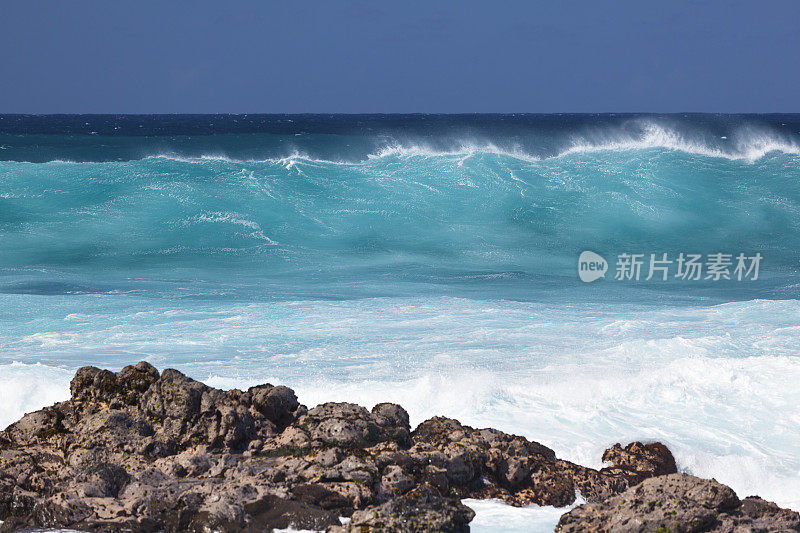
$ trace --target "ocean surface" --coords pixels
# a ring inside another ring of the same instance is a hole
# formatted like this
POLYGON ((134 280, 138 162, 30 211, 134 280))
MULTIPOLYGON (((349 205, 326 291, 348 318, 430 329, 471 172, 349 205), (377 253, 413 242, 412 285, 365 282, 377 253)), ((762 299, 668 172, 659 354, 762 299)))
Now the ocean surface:
MULTIPOLYGON (((229 388, 268 382, 290 385, 308 406, 324 401, 399 402, 416 424, 433 415, 448 415, 473 426, 494 427, 541 442, 568 460, 600 468, 602 451, 617 441, 660 440, 674 450, 680 470, 730 484, 741 497, 755 494, 800 511, 800 115, 314 115, 40 116, 0 115, 0 428, 37 408, 69 397, 68 383, 76 368, 88 364, 117 369, 145 358, 159 368, 174 367, 213 386, 229 388), (578 277, 578 256, 587 249, 607 260, 606 277, 586 284, 578 277), (700 280, 679 276, 679 254, 702 256, 700 280), (642 254, 641 277, 619 275, 623 254, 642 254), (730 254, 727 277, 710 275, 713 254, 730 254), (666 281, 657 269, 648 281, 651 254, 669 261, 666 281), (757 270, 736 270, 738 255, 761 258, 757 270)), ((562 510, 534 507, 516 510, 495 502, 477 502, 474 532, 551 531, 562 510)))

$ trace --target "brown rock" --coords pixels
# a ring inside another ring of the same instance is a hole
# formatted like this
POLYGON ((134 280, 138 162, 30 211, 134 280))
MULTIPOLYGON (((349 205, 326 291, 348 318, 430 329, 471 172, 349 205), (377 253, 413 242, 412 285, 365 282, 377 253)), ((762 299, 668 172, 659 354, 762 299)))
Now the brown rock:
POLYGON ((655 531, 695 532, 800 531, 800 514, 783 509, 757 498, 749 498, 741 502, 732 489, 713 480, 707 480, 684 474, 672 474, 648 479, 620 494, 611 497, 603 501, 582 505, 562 516, 556 529, 557 533, 588 532, 610 532, 619 533, 655 531))
POLYGON ((603 461, 611 462, 613 466, 605 468, 602 472, 613 474, 617 474, 644 479, 655 476, 665 475, 677 472, 675 460, 672 454, 666 446, 658 442, 646 444, 639 442, 633 442, 623 448, 619 443, 606 450, 602 457, 603 461))
POLYGON ((469 524, 475 513, 457 500, 444 497, 435 489, 427 485, 422 485, 407 493, 381 505, 355 512, 347 525, 340 527, 330 527, 328 533, 362 533, 366 532, 407 533, 439 532, 446 533, 469 533, 469 524))
MULTIPOLYGON (((493 429, 475 429, 443 416, 426 420, 412 434, 407 412, 397 404, 382 403, 369 410, 351 403, 326 403, 311 409, 301 406, 291 388, 266 384, 244 390, 216 390, 168 368, 161 373, 144 361, 115 373, 92 367, 80 368, 71 383, 72 399, 27 415, 0 434, 0 532, 41 527, 99 531, 259 531, 292 526, 313 529, 337 526, 339 516, 353 516, 347 531, 465 531, 473 512, 459 503, 462 498, 499 498, 515 505, 538 504, 563 506, 573 502, 577 490, 590 501, 609 501, 642 479, 675 471, 674 458, 661 444, 614 445, 603 457, 613 465, 598 471, 561 460, 547 446, 493 429)), ((792 525, 795 515, 753 497, 725 513, 725 527, 776 522, 792 525)), ((696 517, 701 518, 704 504, 694 501, 696 517)))

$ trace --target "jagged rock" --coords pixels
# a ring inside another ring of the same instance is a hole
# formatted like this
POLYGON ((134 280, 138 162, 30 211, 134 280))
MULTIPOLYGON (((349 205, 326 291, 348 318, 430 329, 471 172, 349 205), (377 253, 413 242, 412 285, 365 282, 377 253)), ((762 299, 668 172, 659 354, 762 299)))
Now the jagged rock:
POLYGON ((784 510, 759 498, 748 498, 741 502, 732 489, 713 480, 702 479, 686 474, 672 474, 650 478, 618 495, 612 496, 603 501, 581 505, 561 517, 556 529, 558 533, 597 532, 621 533, 648 532, 743 532, 747 531, 772 532, 800 531, 800 515, 792 511, 784 510))
POLYGON ((599 471, 557 459, 552 450, 538 443, 491 429, 474 429, 451 419, 436 417, 422 423, 412 434, 414 445, 408 452, 416 464, 430 465, 442 472, 426 469, 416 474, 439 488, 444 482, 451 487, 450 493, 461 497, 482 498, 499 498, 513 505, 526 505, 532 503, 542 505, 565 506, 575 502, 577 490, 590 501, 599 500, 620 492, 658 471, 663 473, 676 472, 674 459, 667 448, 657 443, 650 445, 634 443, 618 451, 614 448, 606 451, 607 460, 612 461, 612 466, 599 471))
POLYGON ((677 471, 674 457, 666 446, 658 442, 646 444, 639 442, 633 442, 623 448, 619 443, 606 450, 602 457, 603 461, 611 462, 613 466, 605 468, 600 472, 610 473, 617 473, 631 477, 637 477, 641 479, 673 473, 677 471))
POLYGON ((791 510, 779 508, 776 504, 757 497, 752 496, 743 499, 740 506, 733 511, 717 516, 718 523, 713 531, 721 533, 738 533, 744 531, 767 532, 781 532, 800 531, 800 514, 791 510))
POLYGON ((435 489, 425 483, 403 495, 378 506, 368 508, 354 513, 349 523, 341 527, 330 527, 327 533, 356 533, 371 532, 404 533, 439 532, 446 533, 469 533, 468 524, 476 513, 455 499, 445 498, 435 489))
POLYGON ((399 406, 388 404, 380 404, 371 412, 359 405, 347 403, 325 403, 310 410, 296 422, 293 442, 309 444, 313 442, 315 446, 328 445, 351 447, 363 447, 389 440, 405 443, 408 441, 410 430, 407 413, 399 406))
POLYGON ((397 465, 389 465, 384 470, 380 484, 379 493, 382 499, 387 499, 404 493, 413 488, 415 483, 409 475, 405 473, 402 467, 397 465))
MULTIPOLYGON (((407 412, 397 404, 382 403, 369 410, 351 403, 326 403, 307 410, 288 387, 265 384, 243 391, 214 389, 169 368, 161 373, 144 361, 116 373, 92 367, 80 368, 71 384, 72 399, 29 414, 0 433, 0 521, 0 532, 30 527, 48 527, 98 531, 259 531, 289 526, 314 529, 337 526, 339 516, 353 516, 346 530, 423 531, 464 531, 473 513, 458 502, 463 498, 500 498, 512 504, 568 505, 574 501, 577 490, 590 501, 608 499, 650 476, 675 472, 674 458, 661 444, 614 445, 603 457, 612 464, 598 471, 561 460, 546 446, 492 429, 474 429, 450 418, 434 417, 411 431, 407 412)), ((783 511, 753 499, 738 519, 778 516, 783 511)))

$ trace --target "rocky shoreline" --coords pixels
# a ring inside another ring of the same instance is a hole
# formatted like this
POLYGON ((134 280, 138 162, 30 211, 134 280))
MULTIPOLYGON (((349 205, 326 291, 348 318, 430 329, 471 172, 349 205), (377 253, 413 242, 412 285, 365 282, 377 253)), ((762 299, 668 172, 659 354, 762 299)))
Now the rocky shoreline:
POLYGON ((310 409, 300 404, 291 388, 261 384, 246 391, 213 389, 170 368, 160 373, 145 361, 116 373, 92 367, 80 368, 71 383, 71 399, 28 414, 0 434, 0 532, 32 528, 67 528, 84 531, 112 532, 259 532, 288 527, 335 532, 466 532, 475 513, 460 501, 465 498, 497 498, 514 505, 571 505, 579 493, 587 502, 562 516, 556 532, 698 531, 800 531, 800 515, 755 497, 740 500, 730 488, 713 481, 678 473, 671 452, 661 443, 614 445, 602 455, 608 466, 598 471, 559 459, 547 446, 492 429, 475 429, 448 418, 434 417, 411 429, 407 412, 398 404, 380 403, 371 410, 350 403, 327 403, 310 409))

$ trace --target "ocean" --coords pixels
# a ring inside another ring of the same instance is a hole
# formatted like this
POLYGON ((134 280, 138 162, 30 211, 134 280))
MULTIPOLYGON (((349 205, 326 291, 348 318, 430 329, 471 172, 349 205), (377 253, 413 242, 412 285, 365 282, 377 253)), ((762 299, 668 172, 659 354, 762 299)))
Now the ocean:
MULTIPOLYGON (((69 397, 69 381, 77 368, 87 364, 114 369, 145 359, 161 369, 171 366, 214 387, 239 388, 265 382, 290 385, 307 406, 325 401, 398 402, 410 412, 412 426, 435 414, 519 434, 552 447, 560 458, 599 468, 603 450, 616 442, 659 440, 671 447, 680 470, 729 484, 742 497, 755 494, 800 511, 800 277, 800 115, 522 115, 318 115, 0 116, 0 428, 29 411, 69 397), (585 283, 579 276, 579 255, 589 250, 606 262, 604 277, 585 283), (692 255, 702 270, 696 280, 684 268, 692 255)), ((478 502, 473 531, 551 531, 562 510, 478 502)))

